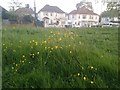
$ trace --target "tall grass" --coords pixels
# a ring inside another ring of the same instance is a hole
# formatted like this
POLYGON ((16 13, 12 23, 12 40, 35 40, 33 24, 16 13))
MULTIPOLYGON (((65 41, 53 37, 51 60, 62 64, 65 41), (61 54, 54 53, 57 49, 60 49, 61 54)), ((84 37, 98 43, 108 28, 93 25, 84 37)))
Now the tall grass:
POLYGON ((70 29, 48 28, 45 29, 43 28, 4 28, 3 30, 2 45, 3 48, 2 51, 3 58, 2 56, 3 64, 3 88, 57 88, 120 88, 119 86, 118 79, 118 30, 115 28, 92 28, 70 29))

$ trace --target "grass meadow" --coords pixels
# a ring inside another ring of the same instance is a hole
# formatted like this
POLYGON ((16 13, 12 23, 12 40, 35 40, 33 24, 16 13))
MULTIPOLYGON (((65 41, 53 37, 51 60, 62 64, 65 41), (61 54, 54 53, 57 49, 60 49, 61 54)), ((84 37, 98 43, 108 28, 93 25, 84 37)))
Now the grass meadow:
POLYGON ((120 85, 118 79, 118 32, 117 28, 82 28, 77 29, 77 28, 68 29, 62 28, 18 28, 12 27, 14 28, 3 28, 2 33, 2 84, 3 88, 120 88, 120 85))

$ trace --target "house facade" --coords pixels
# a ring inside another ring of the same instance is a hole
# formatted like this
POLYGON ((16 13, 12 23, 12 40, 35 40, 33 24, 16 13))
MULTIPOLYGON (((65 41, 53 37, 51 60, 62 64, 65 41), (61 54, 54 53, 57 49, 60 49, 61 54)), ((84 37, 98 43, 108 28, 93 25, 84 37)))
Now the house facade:
POLYGON ((38 13, 38 18, 39 20, 44 22, 44 27, 64 27, 65 25, 65 20, 66 22, 65 17, 65 12, 61 10, 61 9, 56 6, 45 5, 38 13))
POLYGON ((97 25, 99 22, 99 15, 95 13, 90 9, 84 6, 82 7, 76 9, 78 10, 75 10, 71 11, 67 17, 68 19, 66 23, 66 24, 71 25, 73 26, 71 27, 91 27, 93 25, 97 25))

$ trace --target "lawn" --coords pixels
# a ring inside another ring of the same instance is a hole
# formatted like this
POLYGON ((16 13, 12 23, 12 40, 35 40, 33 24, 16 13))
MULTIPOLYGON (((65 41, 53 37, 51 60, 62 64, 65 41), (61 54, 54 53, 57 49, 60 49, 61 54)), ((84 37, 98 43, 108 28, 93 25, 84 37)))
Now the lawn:
POLYGON ((57 88, 120 88, 118 78, 118 32, 117 28, 82 28, 78 29, 72 28, 74 29, 50 28, 18 28, 12 27, 14 28, 3 28, 2 33, 2 64, 3 68, 2 69, 2 73, 3 77, 2 78, 3 88, 57 88))

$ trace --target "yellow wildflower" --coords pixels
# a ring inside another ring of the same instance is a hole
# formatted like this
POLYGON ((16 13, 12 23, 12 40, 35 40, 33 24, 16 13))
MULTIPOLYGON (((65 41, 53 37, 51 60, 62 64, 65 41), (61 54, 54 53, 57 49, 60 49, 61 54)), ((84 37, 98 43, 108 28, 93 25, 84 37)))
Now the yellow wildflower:
POLYGON ((38 42, 35 42, 36 45, 38 45, 38 42))
POLYGON ((91 69, 93 69, 93 66, 91 66, 91 69))
POLYGON ((23 61, 22 61, 23 63, 25 62, 23 61))
POLYGON ((53 50, 53 48, 50 49, 53 50))
POLYGON ((25 56, 26 55, 23 55, 23 59, 25 56))
POLYGON ((33 42, 35 41, 33 40, 32 40, 33 42))
POLYGON ((69 52, 72 53, 72 51, 69 52))
POLYGON ((59 46, 55 46, 56 50, 58 47, 59 46))
POLYGON ((44 41, 44 43, 47 43, 47 41, 44 41))
POLYGON ((14 69, 14 67, 11 68, 14 69))
POLYGON ((59 42, 60 41, 63 39, 59 38, 59 42))
POLYGON ((83 77, 84 80, 86 80, 86 77, 83 77))
POLYGON ((80 73, 78 73, 78 76, 80 76, 80 73))
POLYGON ((95 82, 91 81, 91 85, 92 84, 95 82))
POLYGON ((39 54, 39 52, 36 53, 39 54))
POLYGON ((18 65, 19 64, 16 64, 16 68, 18 65))

